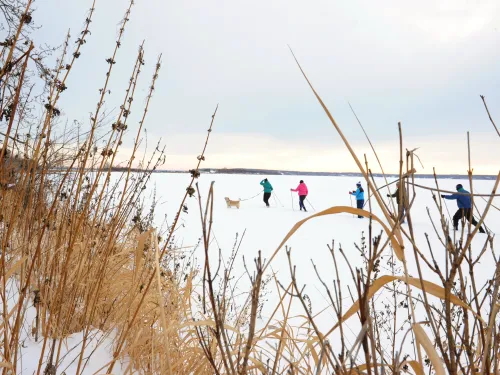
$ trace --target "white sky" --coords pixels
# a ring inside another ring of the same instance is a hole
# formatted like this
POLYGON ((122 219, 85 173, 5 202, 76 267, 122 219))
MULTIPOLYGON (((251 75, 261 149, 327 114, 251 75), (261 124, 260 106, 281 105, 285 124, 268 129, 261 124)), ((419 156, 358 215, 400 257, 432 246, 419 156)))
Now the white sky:
MULTIPOLYGON (((428 174, 436 167, 439 173, 465 173, 467 169, 466 132, 471 131, 474 173, 497 174, 500 155, 500 141, 488 120, 479 95, 485 95, 493 115, 500 124, 500 6, 497 0, 426 0, 417 2, 352 0, 348 1, 318 0, 255 0, 251 2, 235 0, 188 0, 184 1, 136 0, 111 82, 112 93, 106 104, 108 111, 118 107, 132 69, 138 45, 145 39, 146 63, 130 129, 136 127, 157 54, 163 53, 163 66, 146 124, 150 146, 161 137, 167 148, 167 168, 192 168, 201 149, 212 112, 218 102, 219 109, 207 155, 206 167, 238 167, 330 171, 356 171, 356 167, 301 75, 287 47, 291 46, 306 72, 360 157, 366 152, 375 171, 375 160, 347 102, 353 105, 389 172, 397 171, 399 154, 397 123, 402 122, 407 148, 420 147, 419 153, 428 174)), ((95 16, 87 42, 60 105, 67 117, 88 123, 88 114, 93 111, 114 44, 119 22, 128 4, 126 0, 97 0, 95 16)), ((70 27, 75 40, 91 2, 87 0, 46 0, 37 2, 36 22, 43 25, 36 38, 58 45, 70 27)))

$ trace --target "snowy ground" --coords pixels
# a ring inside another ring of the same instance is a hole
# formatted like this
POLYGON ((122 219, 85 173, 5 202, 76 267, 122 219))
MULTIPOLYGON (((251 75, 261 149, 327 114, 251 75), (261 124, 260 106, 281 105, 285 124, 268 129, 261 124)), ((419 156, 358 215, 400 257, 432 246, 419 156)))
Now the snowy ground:
MULTIPOLYGON (((20 346, 21 346, 17 369, 17 374, 33 374, 37 373, 40 355, 43 345, 43 336, 39 337, 38 342, 35 342, 34 338, 31 334, 31 329, 35 321, 36 311, 29 299, 25 304, 25 318, 21 332, 20 346)), ((90 332, 82 367, 84 370, 81 374, 95 374, 102 373, 102 369, 106 367, 112 357, 113 343, 113 337, 108 336, 113 333, 106 334, 98 330, 94 330, 90 332)), ((82 346, 83 333, 75 333, 64 340, 57 372, 59 374, 75 374, 78 366, 78 361, 82 346)), ((18 300, 18 295, 19 285, 17 281, 13 284, 12 280, 7 287, 7 300, 10 302, 18 300)), ((118 361, 116 364, 114 374, 121 374, 126 365, 122 367, 122 364, 118 361)), ((46 362, 44 361, 41 366, 41 373, 43 373, 46 367, 46 362)), ((51 342, 47 342, 48 347, 51 342)))
MULTIPOLYGON (((354 189, 359 178, 347 177, 308 177, 304 179, 309 189, 309 213, 299 212, 297 193, 290 194, 290 188, 295 188, 301 178, 297 176, 268 176, 275 193, 271 200, 272 208, 265 208, 261 195, 241 203, 241 209, 227 209, 224 196, 233 200, 250 198, 262 191, 259 183, 265 176, 204 174, 199 179, 202 200, 206 198, 211 181, 215 181, 214 234, 216 239, 211 244, 212 261, 217 260, 217 248, 220 248, 225 261, 231 255, 236 233, 246 232, 235 268, 234 275, 239 276, 244 273, 242 254, 246 259, 246 263, 251 271, 254 258, 261 249, 264 258, 269 259, 284 237, 296 222, 315 212, 312 206, 318 211, 334 206, 351 206, 351 201, 348 192, 354 189)), ((353 243, 360 244, 362 233, 368 235, 368 219, 358 219, 349 214, 339 214, 326 217, 317 218, 305 224, 287 243, 292 249, 292 261, 297 267, 297 278, 300 285, 307 284, 305 291, 311 299, 313 312, 318 312, 328 306, 326 294, 315 274, 310 260, 316 264, 321 275, 330 285, 334 277, 332 258, 327 247, 335 239, 336 249, 340 243, 353 267, 362 267, 362 258, 353 243)), ((428 234, 436 256, 440 256, 444 266, 444 253, 426 211, 428 206, 435 222, 439 227, 439 215, 430 191, 417 188, 417 196, 411 212, 417 241, 422 252, 429 254, 424 233, 428 234)), ((166 214, 169 222, 173 219, 180 198, 183 194, 190 178, 189 174, 155 174, 152 181, 156 185, 158 201, 165 202, 156 208, 158 225, 166 214)), ((177 232, 177 240, 182 238, 183 246, 195 245, 200 236, 201 230, 198 203, 195 198, 188 198, 188 214, 182 214, 182 226, 177 232)), ((290 278, 288 261, 283 248, 273 262, 272 268, 283 285, 288 285, 290 278)), ((493 233, 500 233, 500 211, 491 208, 485 223, 493 233)), ((318 318, 321 329, 326 330, 332 327, 336 321, 334 310, 330 308, 318 318)), ((273 282, 269 289, 267 308, 262 311, 264 319, 275 306, 278 296, 273 282)), ((490 193, 495 182, 490 180, 476 180, 473 190, 477 193, 490 193)), ((494 267, 491 254, 487 254, 480 266, 483 271, 479 277, 491 277, 494 267)), ((455 191, 456 183, 462 183, 468 191, 468 180, 443 179, 439 181, 441 189, 455 191)), ((354 286, 348 267, 340 267, 340 278, 344 285, 354 286)), ((408 247, 407 256, 410 275, 418 276, 412 250, 408 247)), ((479 253, 487 236, 478 234, 473 243, 473 250, 479 253)), ((381 274, 388 274, 389 250, 381 265, 381 274)), ((446 201, 450 216, 454 214, 457 208, 455 201, 446 201)), ((416 179, 418 184, 434 187, 434 181, 430 179, 416 179)), ((440 282, 433 274, 427 273, 423 276, 430 281, 440 282)), ((195 252, 198 263, 202 263, 202 248, 195 252)), ((476 199, 476 203, 481 210, 486 205, 482 199, 476 199)), ((380 211, 374 200, 374 213, 381 217, 380 211)), ((378 234, 382 228, 375 223, 373 232, 378 234)), ((377 186, 385 185, 383 179, 377 179, 377 186)), ((494 202, 498 207, 500 202, 498 197, 494 202)), ((347 297, 346 307, 352 303, 347 297)), ((242 282, 243 289, 249 284, 242 282)), ((353 327, 353 335, 358 332, 353 327)), ((394 192, 393 184, 390 192, 394 192)), ((298 309, 296 313, 304 313, 298 309)))
MULTIPOLYGON (((214 225, 213 229, 214 239, 211 245, 212 262, 217 262, 219 248, 224 260, 228 260, 232 252, 236 234, 246 233, 235 264, 234 275, 238 277, 244 275, 243 254, 249 269, 253 270, 253 259, 261 249, 264 258, 269 259, 287 233, 295 223, 313 213, 334 206, 351 206, 349 191, 354 189, 358 179, 351 177, 310 177, 304 178, 309 188, 309 213, 299 212, 296 192, 290 195, 290 188, 295 188, 300 180, 298 176, 270 176, 269 180, 274 186, 274 196, 270 201, 273 207, 265 208, 261 194, 251 200, 243 201, 240 209, 227 209, 224 196, 233 200, 250 198, 262 191, 259 182, 266 176, 248 175, 218 175, 203 174, 199 180, 202 199, 206 198, 211 181, 215 181, 214 225)), ((340 243, 353 267, 362 267, 362 258, 354 245, 355 241, 359 245, 363 231, 367 236, 368 219, 358 219, 349 214, 339 214, 315 219, 305 224, 287 243, 292 249, 292 261, 297 267, 297 278, 300 285, 307 284, 305 291, 310 298, 313 312, 317 313, 329 305, 323 288, 317 279, 311 264, 313 259, 325 281, 331 285, 334 276, 332 259, 327 247, 335 239, 336 249, 340 243)), ((171 224, 190 179, 189 174, 153 174, 148 194, 156 190, 156 224, 159 228, 166 219, 171 224)), ((444 255, 425 210, 428 206, 437 224, 437 211, 429 191, 418 189, 412 214, 417 240, 423 252, 428 253, 424 233, 428 233, 437 254, 444 255)), ((188 212, 181 215, 180 227, 176 232, 176 240, 179 246, 195 246, 201 236, 201 228, 197 198, 189 198, 187 202, 188 212)), ((21 374, 31 374, 36 368, 40 346, 27 338, 24 344, 21 374)), ((88 364, 84 374, 93 374, 111 358, 111 347, 106 341, 96 352, 88 364)), ((283 248, 272 263, 272 270, 283 285, 288 285, 290 278, 287 258, 283 248)), ((260 325, 275 306, 278 296, 274 283, 270 283, 265 297, 267 301, 261 317, 260 325)), ((333 311, 330 307, 317 318, 320 329, 325 331, 332 327, 337 321, 333 311)), ((492 208, 485 222, 493 232, 500 233, 500 212, 492 208)), ((486 255, 479 277, 487 278, 492 275, 494 265, 490 255, 486 255)), ((439 184, 441 189, 454 190, 456 183, 463 183, 467 189, 467 180, 442 179, 439 184)), ((476 192, 485 193, 491 192, 493 181, 478 180, 474 186, 476 192)), ((340 278, 344 286, 353 285, 349 269, 343 265, 340 269, 340 278)), ((67 340, 67 348, 74 348, 72 352, 77 353, 81 337, 77 333, 67 340)), ((66 369, 66 374, 70 374, 76 370, 70 360, 76 356, 68 355, 59 370, 66 369)), ((486 237, 478 234, 473 244, 475 251, 479 252, 486 237)), ((412 253, 407 250, 410 274, 417 275, 412 253)), ((359 329, 354 321, 348 328, 353 342, 359 329)), ((202 250, 201 246, 193 253, 198 265, 202 264, 202 250)), ((420 178, 417 183, 433 187, 433 180, 420 178)), ((451 215, 456 211, 456 202, 446 201, 451 215)), ((240 282, 241 290, 247 290, 248 283, 246 275, 240 282)), ((383 262, 380 273, 390 273, 387 264, 383 262)), ((291 315, 304 314, 298 304, 291 315)), ((481 209, 486 204, 479 199, 475 201, 481 209)), ((429 274, 424 276, 432 281, 437 281, 433 275, 429 274)), ((374 225, 374 233, 379 233, 382 227, 374 225)), ((383 179, 378 179, 378 186, 384 185, 383 179)), ((379 207, 374 207, 375 215, 380 213, 379 207)), ((352 303, 348 298, 344 301, 346 306, 352 303)), ((114 374, 121 374, 118 365, 114 374)), ((390 260, 388 252, 384 262, 390 260)), ((495 203, 500 206, 500 199, 496 199, 495 203)), ((29 320, 34 318, 28 313, 29 320)))

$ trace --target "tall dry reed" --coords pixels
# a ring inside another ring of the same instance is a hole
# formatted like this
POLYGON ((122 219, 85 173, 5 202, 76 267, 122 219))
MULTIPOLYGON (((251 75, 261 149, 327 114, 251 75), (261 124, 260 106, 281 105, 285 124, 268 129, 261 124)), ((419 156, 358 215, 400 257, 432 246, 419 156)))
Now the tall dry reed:
MULTIPOLYGON (((197 183, 217 111, 213 115, 204 146, 191 173, 192 178, 165 235, 160 236, 150 214, 145 214, 141 203, 152 174, 165 161, 161 146, 136 170, 141 137, 161 67, 161 57, 157 60, 144 106, 138 112, 137 85, 143 78, 145 47, 140 45, 134 61, 118 61, 130 65, 131 75, 118 112, 108 125, 103 103, 111 96, 110 81, 134 6, 131 0, 120 23, 119 33, 107 61, 109 65, 104 81, 94 83, 100 88, 97 103, 84 132, 80 126, 60 128, 60 97, 72 94, 68 86, 71 74, 78 74, 78 60, 90 42, 95 1, 74 44, 68 34, 55 67, 46 68, 40 52, 27 36, 36 16, 31 1, 12 1, 6 17, 8 34, 0 53, 2 144, 0 155, 0 281, 1 316, 0 333, 0 366, 3 374, 16 374, 20 368, 24 339, 39 343, 37 374, 61 374, 63 359, 71 358, 78 374, 83 373, 96 352, 109 337, 113 343, 111 359, 99 372, 112 374, 120 361, 125 374, 307 374, 334 373, 339 375, 401 373, 497 374, 500 360, 498 326, 500 271, 491 233, 484 237, 482 248, 474 249, 479 226, 463 225, 460 232, 451 231, 437 176, 432 192, 439 216, 428 215, 439 241, 439 249, 429 241, 421 244, 412 220, 412 207, 421 188, 415 181, 416 150, 404 150, 403 126, 399 123, 400 149, 399 167, 400 201, 404 202, 408 227, 401 227, 402 207, 387 206, 382 195, 391 184, 378 188, 371 172, 368 157, 360 159, 301 68, 314 94, 353 157, 368 186, 369 199, 366 211, 343 206, 329 208, 297 223, 267 259, 259 252, 252 266, 245 264, 250 283, 246 294, 235 303, 234 266, 244 235, 236 239, 230 262, 211 263, 215 188, 212 184, 205 199, 197 183), (305 223, 318 217, 348 212, 368 218, 368 230, 357 249, 364 258, 363 268, 353 268, 342 247, 334 243, 325 250, 330 254, 333 282, 320 273, 313 262, 310 266, 324 288, 336 320, 328 331, 322 331, 317 321, 321 311, 314 311, 299 278, 287 242, 305 223), (173 238, 186 201, 190 197, 197 198, 202 229, 200 245, 205 258, 202 269, 175 266, 177 249, 173 238), (274 257, 283 250, 288 254, 291 282, 284 286, 270 270, 274 257), (118 173, 115 168, 126 134, 134 134, 132 155, 118 173), (279 301, 266 321, 260 317, 264 293, 272 288, 279 301), (496 262, 486 283, 478 284, 478 265, 490 252, 496 262), (42 102, 30 95, 35 71, 40 71, 45 96, 42 102), (79 346, 68 350, 65 340, 77 332, 83 338, 79 346), (346 329, 360 326, 353 344, 348 344, 346 329), (382 306, 373 300, 378 293, 388 293, 390 302, 382 306), (382 255, 390 253, 389 272, 381 271, 382 255), (348 268, 353 280, 340 280, 339 267, 348 268), (417 268, 411 276, 406 260, 413 259, 417 268), (141 114, 138 127, 131 119, 132 110, 141 114), (290 313, 296 304, 305 312, 298 317, 290 313), (375 204, 381 208, 381 217, 372 214, 375 204), (440 280, 439 285, 428 281, 430 274, 440 280), (35 116, 32 108, 43 109, 43 115, 35 116), (384 229, 374 233, 375 221, 384 229), (446 254, 444 263, 436 253, 446 254), (353 301, 345 305, 346 295, 353 301)), ((480 225, 484 225, 498 188, 500 173, 490 194, 472 194, 486 200, 486 208, 477 211, 480 225)), ((473 172, 469 153, 469 184, 473 193, 473 172)), ((483 97, 489 119, 497 129, 483 97)), ((369 142, 381 169, 375 146, 369 142)))

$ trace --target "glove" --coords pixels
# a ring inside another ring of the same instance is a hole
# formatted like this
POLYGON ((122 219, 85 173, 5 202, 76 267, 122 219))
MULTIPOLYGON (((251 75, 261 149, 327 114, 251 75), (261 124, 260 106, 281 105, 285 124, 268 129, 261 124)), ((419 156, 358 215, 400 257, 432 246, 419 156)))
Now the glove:
POLYGON ((292 187, 290 190, 291 191, 293 191, 292 187))
POLYGON ((392 196, 390 194, 386 194, 388 195, 386 196, 390 198, 392 196))
POLYGON ((441 195, 441 198, 445 198, 445 195, 441 195))

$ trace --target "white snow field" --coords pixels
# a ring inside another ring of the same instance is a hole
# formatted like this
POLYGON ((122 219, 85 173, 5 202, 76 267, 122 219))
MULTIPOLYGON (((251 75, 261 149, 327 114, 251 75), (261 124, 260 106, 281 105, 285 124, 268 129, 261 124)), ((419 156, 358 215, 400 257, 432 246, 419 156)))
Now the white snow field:
MULTIPOLYGON (((246 231, 233 271, 234 281, 243 276, 239 282, 241 292, 247 292, 249 284, 242 261, 244 255, 250 273, 254 268, 253 259, 261 249, 263 258, 269 259, 285 236, 295 223, 321 210, 334 206, 351 206, 351 200, 348 193, 360 179, 355 177, 316 177, 202 174, 198 181, 204 204, 211 182, 215 181, 213 238, 210 249, 212 266, 217 267, 219 248, 225 262, 230 258, 237 232, 240 236, 246 231), (304 179, 309 188, 308 213, 298 211, 297 193, 290 193, 290 188, 296 188, 300 179, 304 179), (274 187, 274 195, 271 199, 272 208, 266 208, 262 200, 260 181, 267 176, 274 187), (256 196, 255 198, 241 202, 241 209, 226 207, 225 197, 235 200, 256 196)), ((305 292, 310 297, 313 315, 327 309, 317 316, 317 323, 324 333, 338 321, 327 299, 325 291, 315 274, 311 261, 315 263, 323 279, 330 287, 335 276, 332 258, 327 247, 334 239, 336 250, 341 245, 353 267, 363 267, 362 258, 353 243, 360 244, 363 231, 368 243, 368 219, 358 219, 349 214, 339 214, 313 219, 305 224, 286 242, 292 249, 292 263, 297 266, 297 279, 300 286, 306 284, 305 292)), ((191 177, 186 173, 155 173, 152 177, 146 196, 156 195, 155 224, 160 228, 165 221, 171 224, 191 177)), ((426 211, 428 206, 437 226, 439 217, 430 191, 417 189, 417 196, 411 212, 418 245, 424 254, 430 254, 424 237, 427 232, 436 254, 444 264, 443 251, 426 211)), ((178 246, 195 246, 202 235, 198 202, 196 198, 187 198, 188 213, 182 213, 175 239, 178 246)), ((41 344, 35 344, 27 331, 23 343, 20 374, 32 374, 36 372, 41 344)), ((78 352, 82 334, 74 334, 66 341, 67 355, 58 367, 58 373, 73 374, 77 364, 72 363, 78 352)), ((110 360, 112 349, 110 339, 106 339, 106 343, 100 346, 89 361, 83 374, 94 374, 110 360)), ((273 261, 267 274, 275 273, 279 281, 286 287, 290 281, 290 273, 284 247, 273 261)), ((265 304, 258 324, 262 326, 280 298, 273 280, 266 286, 265 304)), ((352 304, 347 289, 347 285, 354 291, 350 272, 339 254, 339 267, 346 307, 352 304)), ((492 275, 495 265, 489 252, 481 264, 481 271, 477 275, 480 284, 492 275)), ((500 233, 500 212, 492 207, 485 222, 492 232, 500 233)), ((490 193, 495 182, 491 180, 474 180, 474 192, 490 193)), ((347 324, 347 342, 352 344, 359 331, 359 327, 354 316, 347 324)), ((466 178, 462 180, 452 179, 439 179, 440 188, 454 191, 456 183, 461 183, 469 190, 466 178)), ((417 275, 412 248, 408 247, 406 251, 410 275, 417 275)), ((473 242, 473 251, 479 253, 486 239, 486 235, 478 234, 473 242)), ((388 263, 392 250, 387 250, 381 265, 381 275, 390 273, 388 263)), ((200 245, 193 253, 197 266, 203 265, 203 249, 200 245)), ((291 315, 304 315, 302 307, 296 302, 291 315)), ((433 187, 435 182, 430 179, 416 179, 417 183, 433 187)), ((456 211, 456 202, 447 200, 447 206, 451 215, 456 211)), ((425 273, 424 277, 430 281, 439 282, 432 273, 425 273)), ((374 222, 373 233, 379 234, 382 227, 374 222)), ((381 217, 380 210, 373 200, 373 212, 381 217)), ((481 210, 486 204, 482 199, 475 200, 481 210)), ((375 298, 381 303, 385 297, 383 292, 375 298)), ((34 316, 29 310, 27 327, 34 316)), ((385 185, 383 178, 376 181, 378 186, 385 185)), ((119 364, 113 374, 122 374, 119 364)), ((87 350, 91 352, 96 343, 91 343, 87 350)), ((500 207, 500 198, 493 202, 500 207)), ((396 260, 397 268, 401 269, 401 264, 396 260)), ((96 331, 97 339, 103 334, 96 331)), ((193 250, 185 249, 185 255, 193 250)), ((362 181, 366 192, 366 183, 362 181)), ((384 188, 383 197, 387 194, 384 188)))
MULTIPOLYGON (((250 273, 255 269, 253 260, 261 249, 263 258, 269 259, 295 223, 321 210, 334 206, 351 206, 349 191, 354 189, 360 177, 321 177, 202 174, 198 181, 204 204, 210 184, 214 180, 214 212, 213 237, 210 250, 212 267, 217 268, 219 247, 223 258, 227 261, 233 249, 236 233, 240 235, 246 230, 233 273, 236 279, 245 274, 242 258, 243 254, 250 273), (227 208, 224 197, 234 200, 252 197, 261 191, 260 181, 266 176, 274 187, 274 195, 271 199, 271 208, 265 208, 261 193, 253 199, 241 202, 241 209, 227 208), (297 193, 290 193, 290 188, 296 188, 302 178, 309 188, 308 213, 299 211, 297 193)), ((334 240, 336 250, 340 243, 353 268, 363 266, 362 258, 354 243, 360 244, 363 231, 368 245, 369 220, 356 218, 350 214, 336 214, 312 219, 303 225, 286 243, 292 250, 292 263, 297 266, 296 277, 300 288, 306 283, 305 293, 310 297, 313 313, 318 313, 329 306, 326 292, 315 274, 311 261, 315 263, 322 278, 331 287, 335 277, 333 261, 327 246, 334 240)), ((430 254, 424 234, 428 234, 438 262, 444 266, 444 251, 426 212, 428 207, 440 234, 439 215, 430 191, 416 188, 417 195, 411 211, 417 244, 424 254, 430 254)), ((166 214, 168 222, 172 221, 190 179, 190 174, 155 174, 151 180, 156 187, 157 200, 164 203, 156 207, 156 220, 160 223, 166 214)), ((181 226, 176 233, 176 238, 182 246, 195 245, 201 236, 201 228, 198 202, 196 198, 187 198, 188 213, 181 216, 181 226)), ((274 259, 268 274, 274 271, 282 285, 287 287, 291 279, 286 253, 284 247, 274 259)), ((347 288, 355 291, 350 271, 338 253, 340 279, 343 285, 344 311, 352 304, 347 288)), ((265 305, 260 323, 264 323, 276 306, 279 296, 274 281, 268 284, 265 305)), ((485 270, 476 276, 480 285, 493 275, 495 265, 491 254, 487 253, 484 257, 479 270, 485 270)), ((318 316, 317 321, 321 330, 326 333, 338 321, 331 307, 318 316)), ((492 233, 500 233, 500 210, 491 207, 485 222, 492 233)), ((459 182, 469 191, 468 179, 439 179, 439 189, 454 191, 459 182)), ((473 180, 474 193, 491 193, 494 184, 494 180, 473 180)), ((418 276, 412 248, 406 239, 406 253, 410 275, 418 276)), ((479 255, 487 237, 478 233, 473 241, 473 251, 479 255)), ((388 248, 382 260, 380 275, 390 274, 388 262, 393 251, 388 248)), ((353 342, 359 331, 355 316, 349 325, 353 342)), ((433 179, 417 178, 415 183, 431 187, 436 187, 433 179)), ((452 217, 457 209, 456 201, 447 200, 446 205, 452 217)), ((201 246, 195 250, 198 265, 203 263, 203 250, 201 246)), ((423 278, 440 284, 439 278, 427 271, 423 278)), ((248 291, 248 276, 241 278, 241 291, 248 291)), ((294 310, 295 315, 305 314, 297 300, 294 310)), ((376 201, 372 200, 374 213, 383 218, 376 201)), ((476 197, 475 202, 481 211, 485 206, 485 201, 476 197)), ((374 222, 373 234, 379 234, 382 229, 380 225, 374 222)), ((382 178, 377 178, 376 182, 379 187, 386 184, 382 178)), ((396 260, 396 267, 402 275, 402 264, 396 260)), ((500 197, 493 200, 496 207, 500 206, 500 197)), ((367 198, 366 183, 361 181, 367 198)), ((383 195, 386 201, 387 190, 383 188, 383 195)), ((392 194, 395 190, 395 183, 390 188, 392 194)), ((385 297, 379 295, 378 299, 381 303, 385 297)), ((450 217, 445 209, 445 217, 450 217)))

